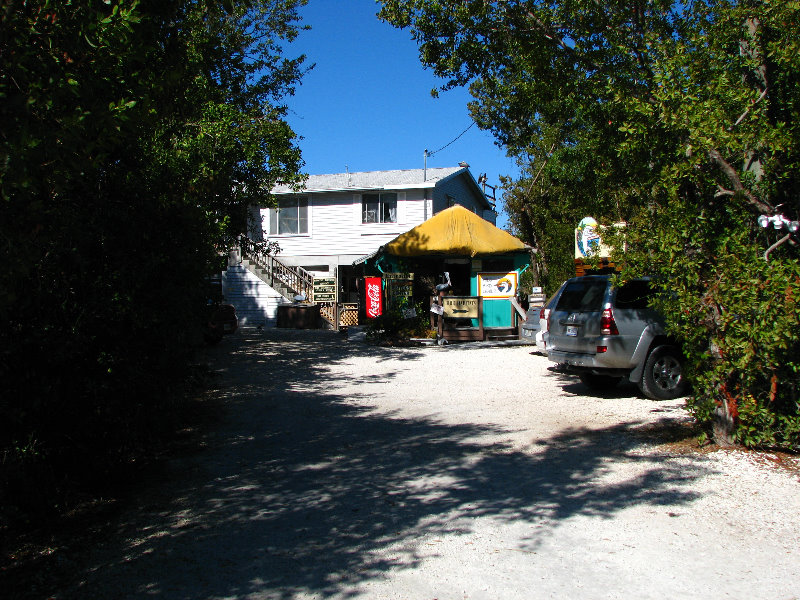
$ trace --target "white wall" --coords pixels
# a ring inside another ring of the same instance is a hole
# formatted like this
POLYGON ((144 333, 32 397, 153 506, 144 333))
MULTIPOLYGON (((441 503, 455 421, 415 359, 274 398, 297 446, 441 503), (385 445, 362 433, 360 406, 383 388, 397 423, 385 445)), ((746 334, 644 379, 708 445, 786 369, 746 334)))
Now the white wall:
MULTIPOLYGON (((282 247, 278 257, 294 257, 291 264, 302 264, 304 256, 313 257, 308 264, 317 264, 321 257, 333 257, 343 255, 359 257, 372 253, 382 245, 421 223, 430 216, 430 190, 427 190, 428 206, 424 202, 425 190, 398 191, 398 222, 362 224, 361 193, 340 192, 308 194, 309 202, 309 233, 304 235, 268 236, 269 218, 267 209, 261 209, 262 223, 265 237, 278 243, 282 247)), ((339 264, 332 258, 330 264, 339 264)))
POLYGON ((276 326, 277 320, 277 305, 290 302, 259 278, 242 266, 230 266, 222 275, 222 284, 224 300, 236 308, 240 326, 247 327, 255 327, 261 325, 272 327, 276 326))

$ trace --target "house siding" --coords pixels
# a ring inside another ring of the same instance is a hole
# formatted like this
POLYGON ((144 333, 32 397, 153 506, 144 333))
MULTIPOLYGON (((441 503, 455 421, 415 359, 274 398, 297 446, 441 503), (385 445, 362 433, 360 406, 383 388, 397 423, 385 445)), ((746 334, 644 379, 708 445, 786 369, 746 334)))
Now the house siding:
POLYGON ((434 190, 433 197, 433 210, 434 214, 440 212, 448 207, 448 196, 452 197, 456 203, 483 217, 484 205, 479 203, 475 195, 474 186, 464 177, 452 177, 440 183, 434 190))
POLYGON ((287 299, 243 266, 239 265, 228 267, 227 271, 222 273, 222 287, 224 300, 236 308, 240 326, 248 326, 255 327, 259 325, 274 327, 277 323, 277 308, 279 304, 290 303, 287 299))
POLYGON ((430 190, 421 190, 396 191, 398 198, 398 223, 362 224, 361 192, 337 192, 309 194, 309 234, 285 236, 268 236, 269 209, 261 209, 262 232, 265 238, 278 243, 280 247, 279 258, 291 265, 321 264, 326 263, 330 265, 342 264, 340 257, 348 257, 344 260, 348 265, 356 258, 369 254, 394 238, 424 221, 430 214, 430 207, 425 205, 425 196, 430 197, 430 190), (322 261, 326 256, 328 261, 322 261))

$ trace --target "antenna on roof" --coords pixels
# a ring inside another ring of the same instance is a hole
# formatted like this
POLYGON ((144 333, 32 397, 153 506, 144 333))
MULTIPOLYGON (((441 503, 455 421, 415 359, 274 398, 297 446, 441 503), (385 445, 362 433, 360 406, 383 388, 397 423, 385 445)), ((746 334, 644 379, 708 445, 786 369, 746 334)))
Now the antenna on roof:
POLYGON ((427 179, 426 180, 427 173, 427 158, 429 154, 427 149, 425 149, 424 152, 424 160, 423 177, 423 181, 424 183, 427 179))

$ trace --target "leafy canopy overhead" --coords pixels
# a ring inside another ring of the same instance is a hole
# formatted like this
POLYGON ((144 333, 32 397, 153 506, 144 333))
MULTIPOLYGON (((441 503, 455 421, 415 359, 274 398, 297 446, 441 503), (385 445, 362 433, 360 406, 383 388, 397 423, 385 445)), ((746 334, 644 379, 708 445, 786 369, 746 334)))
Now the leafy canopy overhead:
POLYGON ((159 427, 181 388, 205 311, 207 275, 221 268, 219 255, 229 237, 246 229, 246 206, 255 199, 263 200, 276 183, 300 184, 302 161, 297 138, 286 121, 286 102, 305 71, 304 57, 285 57, 282 46, 302 30, 297 10, 304 0, 104 0, 100 2, 53 2, 49 0, 7 0, 0 11, 0 262, 0 376, 5 384, 0 400, 0 452, 7 457, 0 475, 0 489, 8 489, 7 473, 23 473, 16 466, 31 457, 64 465, 81 464, 72 454, 100 457, 125 452, 159 427))
POLYGON ((666 292, 661 305, 686 352, 696 386, 694 406, 701 420, 720 423, 744 442, 798 444, 798 311, 795 302, 800 286, 796 235, 758 228, 757 216, 781 213, 790 221, 800 216, 800 3, 794 0, 706 1, 678 2, 655 0, 597 2, 593 0, 509 1, 382 0, 381 17, 398 27, 407 28, 420 45, 420 61, 445 80, 441 89, 469 84, 473 119, 521 162, 523 176, 506 183, 505 205, 515 232, 537 248, 538 273, 551 291, 571 270, 571 229, 587 213, 606 223, 625 221, 626 252, 615 257, 630 273, 656 274, 666 292), (750 426, 747 419, 759 419, 762 426, 750 426), (753 315, 772 314, 766 323, 753 315))

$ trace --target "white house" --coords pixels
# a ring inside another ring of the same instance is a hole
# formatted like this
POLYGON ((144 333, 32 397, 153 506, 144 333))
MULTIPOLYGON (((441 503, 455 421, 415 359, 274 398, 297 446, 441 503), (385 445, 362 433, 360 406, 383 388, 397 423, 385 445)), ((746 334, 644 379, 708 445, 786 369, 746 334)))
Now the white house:
POLYGON ((266 239, 277 242, 281 248, 276 257, 286 265, 302 267, 316 276, 332 276, 337 266, 342 289, 342 301, 354 301, 353 262, 452 205, 460 204, 494 224, 497 219, 493 201, 486 196, 468 168, 456 167, 311 175, 301 193, 293 192, 289 187, 278 187, 272 192, 280 198, 278 208, 260 208, 255 223, 262 227, 251 232, 252 239, 266 239))
MULTIPOLYGON (((276 241, 281 248, 275 258, 289 267, 300 267, 315 277, 339 277, 339 302, 357 302, 358 298, 353 263, 448 207, 459 204, 494 224, 497 216, 493 198, 489 198, 466 166, 454 167, 310 175, 302 191, 297 192, 286 186, 271 190, 279 199, 277 208, 252 207, 249 237, 255 241, 276 241)), ((228 270, 226 297, 236 304, 235 296, 241 288, 251 299, 238 301, 237 310, 246 321, 271 323, 281 296, 272 290, 268 298, 260 300, 251 298, 256 293, 263 296, 259 283, 249 271, 233 272, 228 270)))

